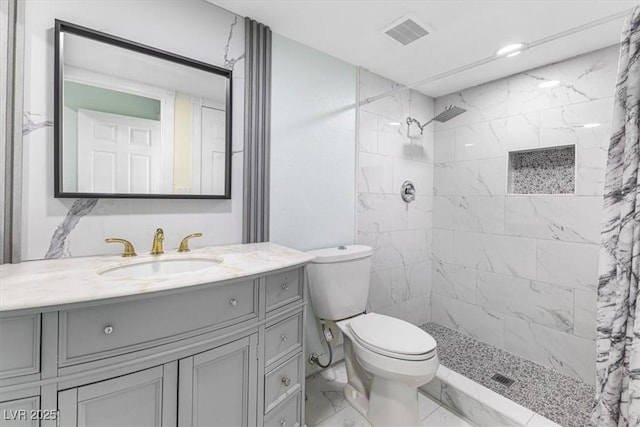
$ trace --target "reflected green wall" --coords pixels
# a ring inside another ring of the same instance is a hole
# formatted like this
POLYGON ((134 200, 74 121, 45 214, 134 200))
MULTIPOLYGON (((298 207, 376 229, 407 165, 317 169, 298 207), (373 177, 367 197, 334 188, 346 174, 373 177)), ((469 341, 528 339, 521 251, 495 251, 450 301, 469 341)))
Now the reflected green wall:
POLYGON ((160 120, 161 104, 159 100, 144 97, 121 92, 73 82, 69 81, 64 81, 64 106, 73 110, 77 111, 79 108, 146 119, 156 120, 160 120))

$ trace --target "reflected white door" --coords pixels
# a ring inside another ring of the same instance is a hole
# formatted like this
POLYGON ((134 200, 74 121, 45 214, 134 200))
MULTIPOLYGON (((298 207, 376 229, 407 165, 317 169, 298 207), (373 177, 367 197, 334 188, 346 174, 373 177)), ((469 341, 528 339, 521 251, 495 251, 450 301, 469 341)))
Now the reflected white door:
POLYGON ((83 192, 112 193, 133 193, 144 194, 161 192, 161 121, 137 118, 115 114, 79 109, 78 114, 78 191, 83 192))
POLYGON ((224 194, 225 186, 225 111, 203 106, 201 108, 201 124, 202 128, 201 133, 202 142, 201 149, 201 190, 202 194, 224 194))

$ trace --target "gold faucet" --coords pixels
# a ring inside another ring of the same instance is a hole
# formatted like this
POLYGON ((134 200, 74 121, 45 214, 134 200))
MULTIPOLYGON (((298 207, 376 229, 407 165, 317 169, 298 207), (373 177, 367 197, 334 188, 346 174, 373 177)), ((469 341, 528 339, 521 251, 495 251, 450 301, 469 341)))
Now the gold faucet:
POLYGON ((121 256, 124 257, 130 257, 137 256, 137 255, 133 246, 128 240, 117 238, 107 238, 106 240, 105 238, 105 243, 120 243, 124 244, 124 251, 121 256))
POLYGON ((163 254, 164 252, 163 247, 164 233, 162 229, 158 228, 155 233, 152 247, 151 251, 151 255, 156 255, 163 254))
POLYGON ((188 241, 192 238, 198 237, 202 237, 202 233, 196 233, 188 235, 187 236, 183 238, 179 246, 178 252, 189 252, 190 250, 188 243, 188 241))

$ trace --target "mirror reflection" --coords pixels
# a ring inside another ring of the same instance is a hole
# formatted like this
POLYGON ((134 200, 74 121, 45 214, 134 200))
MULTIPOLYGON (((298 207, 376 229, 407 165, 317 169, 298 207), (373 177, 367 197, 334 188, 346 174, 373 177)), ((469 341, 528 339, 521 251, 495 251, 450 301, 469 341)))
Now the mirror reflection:
POLYGON ((160 56, 169 54, 153 50, 141 52, 145 47, 133 44, 128 49, 124 40, 114 38, 117 44, 110 44, 110 36, 95 32, 85 33, 71 24, 60 23, 59 44, 60 99, 56 104, 61 110, 58 132, 59 144, 58 196, 76 196, 80 193, 111 197, 160 196, 229 198, 230 194, 230 71, 178 57, 176 62, 160 56))

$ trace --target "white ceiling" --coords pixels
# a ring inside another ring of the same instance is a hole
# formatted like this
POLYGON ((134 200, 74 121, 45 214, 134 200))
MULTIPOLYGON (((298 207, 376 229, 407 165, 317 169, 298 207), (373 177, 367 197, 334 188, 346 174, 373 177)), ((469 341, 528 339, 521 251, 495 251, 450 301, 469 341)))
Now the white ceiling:
MULTIPOLYGON (((447 0, 440 1, 366 0, 206 0, 242 16, 247 16, 269 26, 275 32, 350 63, 360 66, 405 85, 413 84, 494 55, 497 49, 511 42, 533 42, 638 6, 638 1, 610 0, 590 1, 568 0, 447 0), (383 34, 380 30, 409 13, 429 30, 430 34, 407 46, 403 46, 383 34)), ((513 58, 505 58, 416 87, 427 95, 438 96, 615 44, 619 41, 624 17, 530 49, 513 58)))

